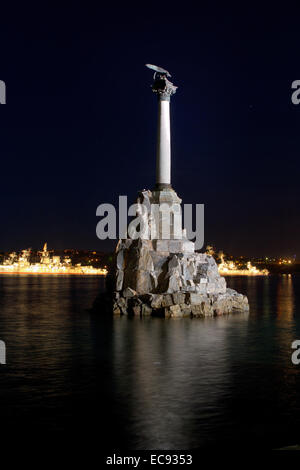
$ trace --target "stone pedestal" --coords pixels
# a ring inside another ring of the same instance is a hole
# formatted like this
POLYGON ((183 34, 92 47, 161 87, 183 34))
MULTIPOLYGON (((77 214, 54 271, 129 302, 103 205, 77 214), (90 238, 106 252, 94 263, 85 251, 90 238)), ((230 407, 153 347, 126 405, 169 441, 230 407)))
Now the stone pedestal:
MULTIPOLYGON (((144 238, 119 240, 116 250, 116 269, 111 278, 111 287, 109 292, 103 296, 103 305, 109 305, 109 309, 116 315, 139 315, 144 316, 155 315, 168 317, 200 317, 226 314, 236 311, 248 311, 249 307, 247 297, 227 288, 225 278, 220 276, 216 262, 212 256, 194 251, 194 243, 184 238, 185 231, 181 230, 182 239, 170 238, 166 239, 144 238)), ((146 221, 149 226, 148 234, 151 234, 151 227, 154 222, 151 209, 153 204, 176 204, 180 207, 180 200, 174 190, 167 188, 160 191, 143 191, 139 193, 138 202, 147 208, 148 216, 146 221)), ((162 210, 162 217, 171 214, 167 211, 162 210)), ((157 232, 162 236, 163 232, 159 225, 157 232)), ((172 222, 170 234, 174 235, 172 222)))
MULTIPOLYGON (((205 254, 190 252, 190 253, 163 251, 155 250, 155 242, 151 240, 132 240, 128 239, 119 241, 116 251, 116 270, 112 277, 111 290, 98 299, 98 307, 116 315, 161 316, 167 318, 194 317, 202 317, 222 315, 237 312, 248 312, 249 308, 247 297, 227 288, 225 278, 220 276, 216 262, 212 256, 205 254)), ((162 242, 172 242, 167 240, 162 242)))

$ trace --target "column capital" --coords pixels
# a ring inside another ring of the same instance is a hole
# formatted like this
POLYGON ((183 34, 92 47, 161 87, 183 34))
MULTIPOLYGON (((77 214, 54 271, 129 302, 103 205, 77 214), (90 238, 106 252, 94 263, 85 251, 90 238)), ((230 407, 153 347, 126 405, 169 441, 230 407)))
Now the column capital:
POLYGON ((165 75, 160 75, 158 73, 152 86, 152 88, 153 92, 157 94, 159 100, 166 101, 170 101, 171 96, 176 93, 176 91, 178 87, 174 86, 172 82, 169 81, 165 75))

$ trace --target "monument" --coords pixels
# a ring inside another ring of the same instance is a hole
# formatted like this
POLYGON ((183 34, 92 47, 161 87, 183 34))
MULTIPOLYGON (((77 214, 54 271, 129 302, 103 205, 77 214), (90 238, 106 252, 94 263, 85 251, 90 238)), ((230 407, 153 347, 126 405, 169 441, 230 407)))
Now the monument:
POLYGON ((168 71, 154 65, 146 64, 154 73, 152 88, 158 99, 158 119, 156 165, 156 183, 153 190, 145 190, 138 193, 137 210, 142 222, 139 232, 129 226, 128 231, 129 237, 118 241, 115 254, 115 271, 107 277, 107 292, 98 297, 97 307, 117 315, 160 316, 167 318, 174 317, 203 317, 227 314, 237 311, 249 311, 248 298, 227 287, 225 278, 220 276, 217 265, 213 257, 205 253, 196 253, 193 242, 187 239, 186 230, 182 228, 181 201, 171 184, 171 143, 170 120, 170 101, 177 88, 169 79, 171 76, 168 71))

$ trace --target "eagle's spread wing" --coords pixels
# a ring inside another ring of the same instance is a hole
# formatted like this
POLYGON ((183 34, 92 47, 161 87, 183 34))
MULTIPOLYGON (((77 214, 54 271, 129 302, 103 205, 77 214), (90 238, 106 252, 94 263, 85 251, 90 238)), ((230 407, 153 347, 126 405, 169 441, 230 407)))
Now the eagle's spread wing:
POLYGON ((171 74, 166 70, 162 68, 155 65, 149 64, 145 64, 147 68, 154 70, 154 71, 159 73, 164 74, 168 77, 171 77, 171 74))

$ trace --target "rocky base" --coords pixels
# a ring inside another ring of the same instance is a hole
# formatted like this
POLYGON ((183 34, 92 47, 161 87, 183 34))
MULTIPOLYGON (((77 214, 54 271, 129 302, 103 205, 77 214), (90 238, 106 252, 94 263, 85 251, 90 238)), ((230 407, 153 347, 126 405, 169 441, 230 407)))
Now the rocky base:
POLYGON ((94 307, 99 311, 109 313, 119 316, 123 315, 144 317, 145 316, 155 316, 169 318, 197 317, 198 318, 225 315, 236 312, 245 312, 249 311, 249 306, 247 297, 236 292, 235 290, 227 288, 225 293, 221 294, 212 294, 204 295, 192 293, 185 293, 181 292, 169 294, 146 294, 138 295, 132 289, 128 288, 121 297, 117 292, 113 295, 106 293, 100 295, 95 303, 94 307))
POLYGON ((227 287, 225 278, 220 276, 216 262, 213 257, 205 253, 195 252, 193 242, 187 239, 185 230, 182 230, 180 238, 175 238, 174 227, 179 225, 165 208, 161 209, 158 219, 162 222, 166 219, 165 224, 159 225, 158 233, 161 237, 155 238, 149 238, 152 233, 153 224, 157 227, 151 211, 152 204, 168 204, 172 206, 181 202, 174 190, 169 188, 156 191, 144 191, 139 194, 138 202, 147 208, 144 225, 143 237, 123 239, 119 240, 116 248, 114 265, 115 269, 107 279, 107 293, 100 295, 94 305, 94 309, 116 315, 157 316, 168 318, 178 317, 209 317, 228 314, 238 311, 249 311, 248 298, 227 287), (163 225, 170 229, 168 238, 163 236, 163 225))

